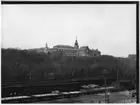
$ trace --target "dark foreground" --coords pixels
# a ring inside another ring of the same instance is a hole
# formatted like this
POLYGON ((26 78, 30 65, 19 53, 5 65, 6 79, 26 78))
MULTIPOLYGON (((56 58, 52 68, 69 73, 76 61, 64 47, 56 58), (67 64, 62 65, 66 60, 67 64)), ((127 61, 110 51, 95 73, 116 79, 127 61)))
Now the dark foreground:
MULTIPOLYGON (((46 101, 36 102, 39 103, 105 103, 105 95, 104 93, 100 93, 100 94, 84 95, 82 95, 78 97, 67 98, 54 100, 52 101, 46 101)), ((123 92, 118 92, 110 93, 109 97, 109 101, 107 102, 112 103, 136 103, 136 98, 132 98, 130 93, 132 92, 130 91, 121 91, 123 92)))

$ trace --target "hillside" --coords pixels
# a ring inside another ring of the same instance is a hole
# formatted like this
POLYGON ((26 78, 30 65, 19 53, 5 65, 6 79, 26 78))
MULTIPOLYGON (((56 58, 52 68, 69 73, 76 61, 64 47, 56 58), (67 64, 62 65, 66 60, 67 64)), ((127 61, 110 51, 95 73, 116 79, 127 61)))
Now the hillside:
POLYGON ((5 84, 9 82, 20 82, 21 84, 25 84, 31 81, 36 83, 40 81, 48 81, 52 79, 57 80, 62 79, 64 80, 72 78, 89 77, 98 77, 105 76, 102 72, 105 69, 109 71, 109 74, 105 75, 109 77, 116 78, 117 78, 117 69, 119 72, 119 79, 132 79, 133 76, 136 70, 136 64, 133 60, 125 58, 119 58, 119 59, 112 56, 105 55, 97 57, 72 57, 64 56, 60 53, 55 53, 51 55, 46 55, 45 53, 41 53, 39 54, 35 52, 28 52, 27 50, 7 49, 2 49, 2 84, 5 84))

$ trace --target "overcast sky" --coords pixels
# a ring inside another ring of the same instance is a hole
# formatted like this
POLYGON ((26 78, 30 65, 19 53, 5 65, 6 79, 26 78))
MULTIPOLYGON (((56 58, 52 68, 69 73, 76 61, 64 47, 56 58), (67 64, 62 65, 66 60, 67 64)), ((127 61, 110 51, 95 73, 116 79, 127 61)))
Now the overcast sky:
POLYGON ((2 5, 2 47, 7 48, 11 47, 13 48, 18 47, 22 49, 34 48, 45 47, 45 43, 47 42, 48 46, 52 47, 59 44, 69 45, 73 46, 77 35, 79 46, 88 46, 92 49, 96 49, 100 50, 102 54, 105 54, 117 56, 127 56, 130 54, 136 53, 136 4, 109 4, 111 5, 104 4, 100 5, 91 4, 89 5, 85 4, 73 5, 75 4, 59 5, 50 5, 45 4, 43 5, 2 5))

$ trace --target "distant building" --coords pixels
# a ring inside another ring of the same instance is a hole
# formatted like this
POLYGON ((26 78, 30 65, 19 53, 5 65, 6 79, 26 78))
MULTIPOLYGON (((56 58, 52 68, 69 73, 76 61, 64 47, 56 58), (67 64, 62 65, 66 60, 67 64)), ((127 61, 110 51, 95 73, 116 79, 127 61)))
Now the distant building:
POLYGON ((35 52, 40 53, 44 52, 45 54, 45 48, 44 47, 42 48, 37 48, 27 50, 30 52, 35 52))
POLYGON ((74 47, 69 45, 57 45, 52 47, 54 48, 49 48, 47 44, 46 45, 45 52, 49 54, 50 54, 56 51, 61 51, 64 55, 69 56, 100 56, 101 54, 101 52, 96 49, 96 50, 91 49, 90 50, 88 46, 81 46, 79 49, 78 41, 77 40, 77 36, 74 44, 74 47))
POLYGON ((28 51, 31 52, 44 53, 48 54, 52 54, 54 52, 58 52, 58 51, 63 53, 63 55, 68 56, 100 56, 101 54, 100 50, 99 52, 98 49, 94 50, 95 49, 91 49, 87 46, 81 46, 79 49, 79 43, 78 45, 77 36, 74 44, 74 46, 66 45, 56 45, 52 47, 54 48, 49 48, 46 42, 46 46, 42 48, 29 49, 28 51))
POLYGON ((136 60, 136 54, 130 54, 129 53, 128 58, 136 60))

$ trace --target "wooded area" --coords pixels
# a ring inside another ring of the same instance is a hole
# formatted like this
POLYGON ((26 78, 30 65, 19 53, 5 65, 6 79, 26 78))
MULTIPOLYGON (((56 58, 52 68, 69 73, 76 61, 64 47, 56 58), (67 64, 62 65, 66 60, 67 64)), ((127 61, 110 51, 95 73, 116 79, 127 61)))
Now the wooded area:
POLYGON ((105 69, 109 71, 110 72, 106 76, 114 78, 117 78, 117 70, 119 73, 119 79, 128 79, 130 80, 134 78, 134 75, 136 71, 136 61, 132 59, 124 58, 117 58, 112 56, 106 55, 104 55, 96 57, 75 57, 65 56, 60 52, 56 52, 50 55, 50 54, 31 52, 27 51, 29 50, 8 49, 2 49, 2 84, 15 83, 17 82, 23 84, 23 85, 29 83, 29 82, 34 83, 38 83, 41 81, 60 80, 64 80, 74 78, 87 77, 91 77, 96 78, 104 76, 103 72, 101 71, 105 69))

